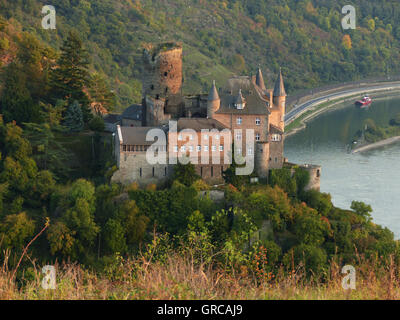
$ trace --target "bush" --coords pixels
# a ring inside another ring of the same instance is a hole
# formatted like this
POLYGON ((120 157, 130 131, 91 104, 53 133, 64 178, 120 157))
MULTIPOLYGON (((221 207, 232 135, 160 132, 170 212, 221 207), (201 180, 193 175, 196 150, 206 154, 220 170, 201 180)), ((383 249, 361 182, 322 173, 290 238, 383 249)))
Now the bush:
POLYGON ((103 118, 99 116, 95 116, 89 123, 89 126, 90 130, 98 132, 100 132, 104 131, 105 127, 104 119, 103 118))

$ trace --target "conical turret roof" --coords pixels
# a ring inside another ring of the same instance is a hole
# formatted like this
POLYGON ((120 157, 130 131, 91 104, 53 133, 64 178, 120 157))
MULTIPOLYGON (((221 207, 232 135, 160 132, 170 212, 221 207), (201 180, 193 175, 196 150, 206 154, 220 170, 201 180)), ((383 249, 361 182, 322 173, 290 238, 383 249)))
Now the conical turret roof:
POLYGON ((220 98, 216 87, 215 80, 214 80, 208 97, 208 101, 211 101, 220 100, 220 98))
POLYGON ((258 68, 258 71, 256 77, 256 83, 258 87, 265 91, 266 91, 265 83, 263 77, 262 73, 260 68, 258 68))
POLYGON ((281 68, 278 77, 276 81, 274 90, 273 95, 275 97, 286 96, 286 95, 283 78, 282 75, 281 68))

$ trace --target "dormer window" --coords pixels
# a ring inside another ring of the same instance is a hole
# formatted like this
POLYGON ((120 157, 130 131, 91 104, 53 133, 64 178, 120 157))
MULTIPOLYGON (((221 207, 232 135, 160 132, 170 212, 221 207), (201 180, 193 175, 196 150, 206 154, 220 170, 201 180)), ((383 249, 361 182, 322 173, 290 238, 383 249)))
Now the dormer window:
POLYGON ((244 98, 242 94, 242 90, 240 88, 239 91, 238 95, 235 100, 234 104, 235 108, 240 110, 244 109, 246 103, 244 98))

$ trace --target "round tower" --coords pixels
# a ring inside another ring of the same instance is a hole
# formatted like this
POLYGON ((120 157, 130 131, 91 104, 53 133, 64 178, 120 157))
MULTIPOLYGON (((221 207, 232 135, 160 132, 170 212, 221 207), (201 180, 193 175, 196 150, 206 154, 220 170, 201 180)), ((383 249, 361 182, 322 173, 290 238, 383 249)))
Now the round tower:
POLYGON ((255 156, 255 169, 256 173, 260 179, 266 179, 268 178, 269 166, 268 168, 269 160, 269 143, 267 142, 256 142, 255 147, 256 151, 255 156))
POLYGON ((219 110, 220 106, 220 98, 216 87, 215 80, 214 80, 208 97, 207 104, 207 118, 213 118, 216 111, 217 112, 219 110))
POLYGON ((156 46, 148 45, 143 52, 144 71, 143 86, 143 96, 150 96, 157 99, 166 97, 169 95, 176 95, 181 93, 182 83, 182 44, 172 43, 163 43, 156 46))

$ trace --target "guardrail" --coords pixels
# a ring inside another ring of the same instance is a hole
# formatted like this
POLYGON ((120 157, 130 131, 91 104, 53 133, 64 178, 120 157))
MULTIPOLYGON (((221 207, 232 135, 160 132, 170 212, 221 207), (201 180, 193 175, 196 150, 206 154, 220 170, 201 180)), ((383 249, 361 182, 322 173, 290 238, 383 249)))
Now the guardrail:
POLYGON ((299 91, 295 92, 294 94, 288 95, 286 102, 286 109, 289 113, 294 107, 294 106, 302 104, 310 100, 318 98, 327 95, 346 90, 373 86, 374 84, 378 84, 396 82, 400 81, 400 75, 390 75, 390 76, 370 78, 362 79, 363 80, 341 83, 328 85, 317 88, 310 89, 306 89, 299 91))

